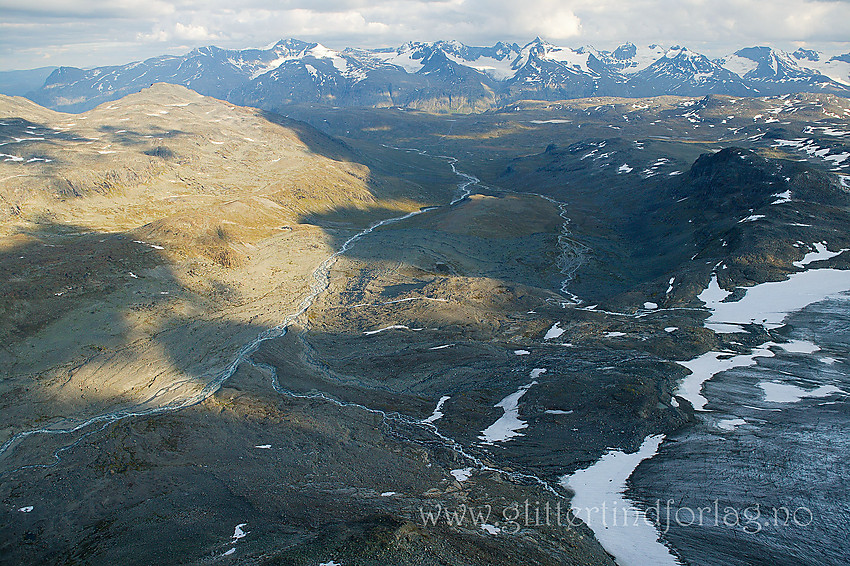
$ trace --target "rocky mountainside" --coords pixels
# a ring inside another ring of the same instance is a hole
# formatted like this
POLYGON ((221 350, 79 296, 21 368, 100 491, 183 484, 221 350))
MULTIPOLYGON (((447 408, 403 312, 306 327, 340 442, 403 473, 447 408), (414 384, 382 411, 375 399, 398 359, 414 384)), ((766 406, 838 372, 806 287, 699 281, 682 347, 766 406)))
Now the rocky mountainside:
POLYGON ((835 91, 836 78, 840 81, 847 72, 847 68, 839 70, 843 62, 840 55, 829 59, 826 65, 820 64, 820 55, 816 52, 799 49, 792 54, 765 47, 750 47, 738 51, 720 61, 723 66, 738 75, 756 92, 763 95, 778 95, 799 92, 835 91), (836 76, 833 79, 825 73, 836 76))
POLYGON ((665 47, 654 45, 640 48, 629 42, 610 52, 587 47, 573 48, 555 46, 538 38, 524 46, 499 42, 491 47, 470 47, 456 41, 409 42, 396 49, 329 49, 321 45, 287 38, 265 49, 228 50, 212 46, 196 49, 182 56, 163 56, 125 65, 87 69, 63 67, 52 72, 41 87, 27 95, 33 100, 52 109, 78 112, 137 91, 156 82, 178 83, 210 96, 237 103, 275 110, 294 103, 316 103, 333 106, 400 107, 430 110, 470 112, 497 108, 518 100, 555 100, 600 96, 642 97, 669 94, 696 96, 712 93, 739 96, 771 95, 804 92, 850 93, 850 65, 845 54, 829 58, 813 51, 799 50, 791 54, 764 47, 745 48, 717 61, 680 46, 665 47))

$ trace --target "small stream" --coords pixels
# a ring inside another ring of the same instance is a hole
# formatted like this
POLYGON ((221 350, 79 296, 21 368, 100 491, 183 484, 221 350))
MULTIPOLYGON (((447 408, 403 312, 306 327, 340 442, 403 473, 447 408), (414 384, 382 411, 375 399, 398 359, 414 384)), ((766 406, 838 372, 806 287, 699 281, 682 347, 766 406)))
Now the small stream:
MULTIPOLYGON (((232 362, 222 371, 216 374, 178 380, 156 391, 145 400, 131 406, 111 411, 85 419, 67 417, 48 426, 24 431, 17 433, 0 446, 0 459, 14 447, 31 438, 43 435, 81 435, 54 451, 52 461, 47 463, 32 463, 1 473, 5 474, 32 467, 48 467, 57 464, 62 453, 72 448, 87 436, 104 428, 110 424, 126 418, 139 417, 174 411, 197 405, 215 393, 235 372, 242 363, 248 361, 263 342, 283 336, 289 327, 303 316, 329 285, 329 275, 338 258, 348 252, 355 243, 381 227, 396 223, 433 210, 439 207, 429 207, 410 212, 403 215, 378 221, 347 239, 338 250, 325 259, 313 272, 310 290, 302 299, 295 311, 287 315, 279 325, 262 332, 250 342, 242 346, 232 362), (164 403, 158 401, 166 395, 173 396, 174 400, 164 403), (198 389, 198 382, 205 384, 198 389), (182 389, 190 390, 183 394, 182 389)), ((458 185, 458 193, 447 206, 452 206, 467 198, 471 193, 471 187, 481 182, 474 176, 458 171, 456 164, 458 159, 447 156, 439 156, 447 161, 454 173, 463 180, 458 185)), ((415 149, 393 148, 403 151, 414 151, 423 155, 428 153, 415 149)))

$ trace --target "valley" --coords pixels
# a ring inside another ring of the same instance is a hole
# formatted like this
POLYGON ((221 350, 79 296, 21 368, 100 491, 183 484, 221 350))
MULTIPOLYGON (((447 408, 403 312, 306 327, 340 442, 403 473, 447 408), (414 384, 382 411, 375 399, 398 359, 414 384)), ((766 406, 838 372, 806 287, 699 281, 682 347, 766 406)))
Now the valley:
MULTIPOLYGON (((752 99, 723 95, 523 101, 475 114, 442 114, 410 109, 288 104, 276 113, 231 105, 173 85, 159 84, 80 114, 60 114, 19 98, 2 98, 0 269, 3 273, 0 483, 0 563, 145 563, 428 564, 631 564, 637 557, 611 549, 584 512, 569 505, 585 496, 576 473, 614 455, 644 453, 651 438, 660 456, 633 463, 625 497, 645 513, 662 491, 676 498, 676 485, 653 484, 670 471, 702 464, 741 423, 713 427, 714 391, 729 375, 709 376, 694 392, 683 388, 689 361, 716 351, 722 360, 776 350, 813 338, 801 319, 790 327, 718 314, 764 285, 816 270, 848 270, 850 242, 850 101, 832 94, 790 94, 752 99), (486 519, 451 523, 456 510, 489 510, 486 519), (569 518, 570 528, 538 519, 541 507, 569 518), (531 502, 537 520, 504 515, 531 502), (684 458, 679 468, 662 468, 673 457, 684 458)), ((639 542, 672 563, 728 564, 740 529, 703 538, 695 526, 639 542)), ((830 384, 806 382, 804 392, 821 385, 837 408, 846 405, 846 355, 839 339, 817 338, 832 358, 830 384)), ((751 546, 768 545, 777 563, 794 563, 793 546, 775 543, 786 535, 767 530, 751 546)), ((822 297, 801 316, 816 329, 822 297)), ((847 297, 832 290, 830 308, 843 312, 847 297)), ((731 419, 757 420, 727 406, 731 419)))

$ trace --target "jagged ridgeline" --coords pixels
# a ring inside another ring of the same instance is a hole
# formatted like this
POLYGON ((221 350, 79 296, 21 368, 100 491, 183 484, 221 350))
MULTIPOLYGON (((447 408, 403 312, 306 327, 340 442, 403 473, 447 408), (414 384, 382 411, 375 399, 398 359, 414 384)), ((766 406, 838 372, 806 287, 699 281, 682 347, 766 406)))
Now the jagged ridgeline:
POLYGON ((371 107, 401 107, 433 111, 476 112, 500 107, 518 100, 558 100, 596 96, 642 97, 666 94, 699 96, 711 93, 738 96, 762 96, 801 92, 850 93, 850 54, 829 55, 804 49, 789 53, 765 47, 749 47, 715 60, 681 46, 637 46, 629 42, 611 51, 555 46, 538 38, 524 46, 501 42, 489 47, 471 47, 456 41, 410 42, 398 48, 370 49, 361 48, 329 49, 320 44, 287 39, 264 49, 231 50, 212 46, 199 48, 180 56, 166 55, 124 65, 83 69, 72 67, 57 68, 44 81, 45 69, 28 72, 0 73, 0 92, 26 95, 40 104, 58 110, 78 112, 121 97, 158 82, 182 84, 198 92, 239 104, 274 110, 292 104, 371 107))

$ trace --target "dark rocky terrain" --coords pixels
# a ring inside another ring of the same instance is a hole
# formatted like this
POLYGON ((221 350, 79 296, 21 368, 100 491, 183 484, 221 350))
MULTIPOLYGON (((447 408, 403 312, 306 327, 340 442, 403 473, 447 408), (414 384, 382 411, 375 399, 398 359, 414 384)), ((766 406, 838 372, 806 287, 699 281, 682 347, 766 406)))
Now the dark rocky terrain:
MULTIPOLYGON (((723 289, 785 279, 814 242, 828 241, 830 250, 848 249, 848 100, 827 94, 758 98, 708 97, 598 98, 556 102, 522 101, 498 111, 452 116, 413 111, 293 105, 282 116, 207 99, 180 87, 160 85, 78 116, 55 113, 20 99, 2 98, 0 183, 3 275, 0 488, 0 563, 20 563, 469 564, 613 564, 588 528, 524 522, 516 533, 501 512, 522 501, 568 506, 571 495, 558 478, 590 465, 611 447, 633 453, 648 435, 675 433, 697 421, 688 400, 674 395, 687 370, 677 363, 719 347, 738 351, 781 336, 764 329, 718 335, 702 325, 707 313, 698 297, 714 271, 723 289), (519 390, 516 436, 487 443, 484 432, 508 411, 498 404, 519 390), (492 508, 489 519, 458 526, 422 518, 437 507, 454 510, 492 508)), ((822 264, 848 269, 846 252, 822 264)))

